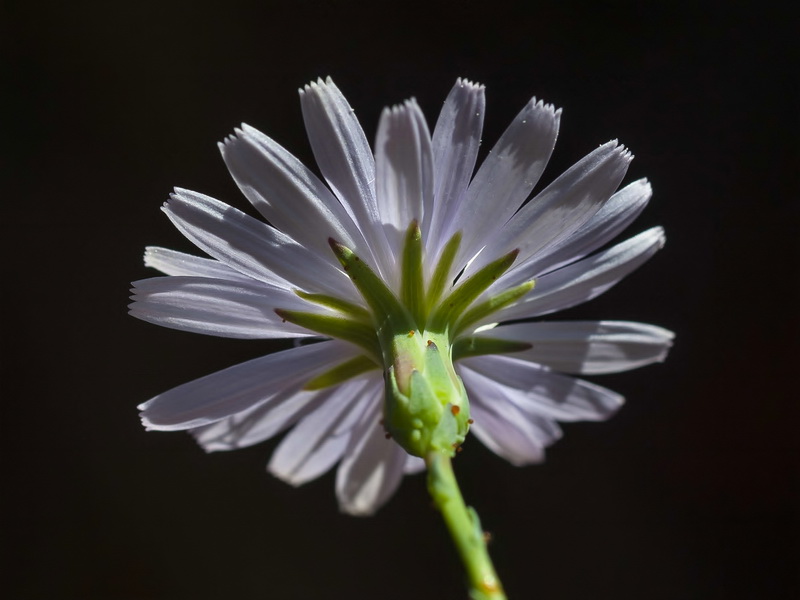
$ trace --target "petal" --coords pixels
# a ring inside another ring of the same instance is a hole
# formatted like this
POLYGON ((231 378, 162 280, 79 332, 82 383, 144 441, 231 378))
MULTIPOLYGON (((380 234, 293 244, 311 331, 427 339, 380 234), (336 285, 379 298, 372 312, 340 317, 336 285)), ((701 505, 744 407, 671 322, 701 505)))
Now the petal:
POLYGON ((219 145, 224 159, 235 181, 243 193, 254 206, 271 224, 303 245, 311 248, 338 268, 339 264, 328 244, 328 239, 332 237, 361 255, 366 260, 371 258, 370 252, 360 232, 343 207, 326 186, 294 156, 274 141, 254 128, 245 125, 219 145))
POLYGON ((231 281, 199 277, 171 276, 141 280, 133 283, 133 303, 129 306, 131 316, 159 325, 180 330, 225 337, 256 339, 283 337, 298 337, 319 335, 285 321, 275 313, 275 308, 281 308, 319 312, 320 308, 304 301, 291 292, 258 281, 239 279, 231 281))
POLYGON ((544 417, 536 406, 527 401, 522 393, 504 386, 497 386, 493 380, 461 365, 459 370, 470 400, 471 417, 475 420, 470 429, 492 451, 517 466, 541 462, 544 458, 544 448, 560 438, 561 430, 552 418, 544 417))
POLYGON ((583 258, 612 240, 625 229, 638 217, 649 201, 652 195, 652 189, 647 179, 640 179, 617 191, 589 220, 570 236, 561 240, 561 242, 550 247, 547 252, 540 253, 517 270, 527 272, 523 274, 512 273, 517 279, 526 280, 556 269, 562 266, 583 258))
POLYGON ((586 321, 564 322, 548 322, 522 323, 499 326, 491 330, 480 332, 477 336, 527 342, 533 345, 529 350, 513 353, 513 358, 535 362, 560 372, 580 374, 598 374, 624 371, 663 361, 671 347, 674 334, 668 330, 649 324, 620 321, 586 321))
POLYGON ((365 135, 350 105, 331 79, 327 78, 324 82, 320 79, 305 86, 300 92, 301 106, 308 136, 318 165, 326 181, 361 231, 368 244, 381 262, 376 266, 381 273, 387 273, 394 263, 388 251, 375 196, 375 160, 365 135))
POLYGON ((431 255, 435 255, 448 240, 444 231, 448 226, 463 199, 475 167, 482 131, 485 109, 485 97, 484 86, 459 78, 445 101, 433 132, 432 145, 434 172, 434 205, 429 224, 430 228, 426 235, 428 247, 431 255))
POLYGON ((268 402, 263 402, 245 410, 210 424, 189 430, 198 443, 206 452, 233 450, 248 447, 262 442, 279 433, 312 412, 320 402, 324 402, 329 390, 309 391, 303 389, 304 381, 295 381, 270 398, 268 402))
POLYGON ((424 471, 426 468, 425 461, 421 458, 407 453, 406 462, 404 468, 404 474, 409 475, 416 474, 424 471))
POLYGON ((466 270, 465 275, 472 273, 483 266, 515 249, 519 251, 515 264, 509 269, 509 273, 524 267, 528 259, 567 238, 596 213, 615 191, 625 174, 632 157, 625 149, 613 141, 598 148, 573 166, 518 211, 497 233, 478 257, 466 270))
POLYGON ((253 282, 254 280, 234 270, 217 260, 198 257, 165 248, 151 246, 146 248, 144 258, 145 265, 158 270, 167 275, 176 276, 193 276, 227 280, 232 281, 242 281, 253 282))
POLYGON ((508 219, 513 215, 528 196, 539 179, 549 159, 555 144, 560 120, 560 110, 555 110, 552 105, 546 105, 534 98, 521 111, 501 137, 479 169, 468 189, 464 200, 453 214, 453 220, 444 240, 460 230, 463 234, 461 250, 456 264, 458 268, 475 255, 508 219))
POLYGON ((371 515, 390 498, 399 485, 402 478, 407 454, 398 444, 386 437, 379 421, 382 408, 381 398, 383 391, 381 386, 375 394, 369 410, 365 411, 352 433, 350 446, 337 471, 336 482, 336 490, 341 510, 353 515, 364 516, 371 515))
POLYGON ((545 367, 509 356, 494 356, 490 355, 465 359, 459 362, 462 374, 474 371, 491 380, 498 394, 504 393, 515 400, 517 405, 528 414, 538 414, 545 417, 562 421, 603 420, 611 416, 623 403, 623 397, 610 390, 582 380, 552 372, 545 367))
POLYGON ((238 413, 270 400, 292 385, 303 384, 316 374, 358 354, 358 349, 346 343, 337 341, 325 341, 278 352, 237 365, 184 384, 159 395, 139 406, 143 423, 148 429, 167 430, 178 430, 199 427, 238 413))
POLYGON ((376 167, 376 192, 379 211, 383 223, 388 226, 387 237, 396 256, 402 251, 402 241, 405 233, 412 221, 416 220, 423 229, 423 239, 427 239, 425 228, 426 219, 432 210, 433 194, 433 167, 430 135, 423 115, 413 98, 400 106, 385 109, 381 115, 375 145, 376 167))
POLYGON ((186 190, 177 189, 163 209, 178 229, 198 247, 230 267, 253 278, 279 286, 287 286, 286 282, 291 282, 296 286, 307 291, 317 291, 321 288, 334 295, 358 302, 358 295, 346 275, 315 253, 307 249, 285 234, 225 204, 207 196, 186 190))
POLYGON ((536 287, 520 302, 505 308, 487 317, 479 325, 489 322, 497 322, 534 317, 560 310, 585 302, 605 292, 653 256, 665 243, 664 230, 660 227, 654 227, 609 249, 547 274, 536 280, 536 287))
POLYGON ((314 410, 302 419, 284 439, 273 454, 268 467, 269 471, 286 482, 295 485, 300 485, 319 476, 331 468, 341 457, 349 445, 352 429, 366 410, 368 404, 373 401, 383 384, 382 377, 373 375, 348 381, 335 388, 324 390, 327 395, 314 401, 314 410))

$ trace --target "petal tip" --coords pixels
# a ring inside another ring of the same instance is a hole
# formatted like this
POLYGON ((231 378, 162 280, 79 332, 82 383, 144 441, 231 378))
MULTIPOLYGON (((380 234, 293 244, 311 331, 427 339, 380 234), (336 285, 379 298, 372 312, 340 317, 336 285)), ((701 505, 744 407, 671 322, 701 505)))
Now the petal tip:
POLYGON ((470 91, 481 91, 485 89, 485 85, 475 81, 465 78, 458 77, 456 83, 456 85, 461 88, 466 88, 470 91))
POLYGON ((657 226, 653 228, 653 235, 656 236, 657 240, 658 247, 659 249, 663 248, 666 242, 666 236, 665 229, 661 226, 657 226))
POLYGON ((365 506, 354 503, 347 503, 340 501, 339 506, 340 512, 351 516, 364 517, 368 517, 374 515, 377 509, 375 506, 365 506))

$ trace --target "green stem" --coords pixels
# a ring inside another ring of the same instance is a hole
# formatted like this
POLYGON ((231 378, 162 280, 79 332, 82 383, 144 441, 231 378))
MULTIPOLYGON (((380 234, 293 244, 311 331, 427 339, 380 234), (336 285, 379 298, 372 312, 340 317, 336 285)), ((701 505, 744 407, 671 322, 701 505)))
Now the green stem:
POLYGON ((474 600, 506 600, 505 594, 489 557, 483 530, 475 510, 465 504, 453 472, 450 457, 440 452, 432 452, 425 457, 428 470, 428 488, 434 502, 442 514, 467 572, 470 596, 474 600))

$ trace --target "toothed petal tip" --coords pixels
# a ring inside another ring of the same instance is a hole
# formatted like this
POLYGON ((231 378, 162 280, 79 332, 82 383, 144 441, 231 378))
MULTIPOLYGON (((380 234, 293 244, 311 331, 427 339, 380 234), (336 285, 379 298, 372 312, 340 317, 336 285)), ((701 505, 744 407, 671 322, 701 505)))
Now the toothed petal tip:
POLYGON ((643 232, 636 237, 641 239, 648 238, 652 240, 657 243, 658 249, 663 248, 666 242, 666 236, 664 228, 661 226, 656 226, 643 232))
POLYGON ((170 200, 182 200, 184 196, 193 194, 193 192, 185 188, 178 187, 174 187, 172 191, 169 196, 170 200))
POLYGON ((152 259, 159 254, 159 248, 154 246, 147 246, 143 254, 143 259, 145 266, 151 266, 152 259))
POLYGON ((318 94, 333 84, 332 80, 328 76, 327 80, 323 80, 320 76, 315 80, 313 80, 306 84, 301 88, 299 90, 300 94, 303 95, 307 93, 313 93, 318 94))
POLYGON ((241 123, 240 128, 235 129, 236 134, 240 137, 253 138, 253 137, 264 136, 262 132, 256 128, 246 123, 241 123))
POLYGON ((466 87, 476 91, 479 90, 485 89, 485 85, 478 82, 473 81, 469 79, 458 77, 456 83, 459 87, 466 87))
POLYGON ((561 108, 556 109, 553 103, 546 103, 545 101, 534 96, 529 102, 529 106, 538 110, 550 113, 554 117, 560 118, 562 110, 561 108))

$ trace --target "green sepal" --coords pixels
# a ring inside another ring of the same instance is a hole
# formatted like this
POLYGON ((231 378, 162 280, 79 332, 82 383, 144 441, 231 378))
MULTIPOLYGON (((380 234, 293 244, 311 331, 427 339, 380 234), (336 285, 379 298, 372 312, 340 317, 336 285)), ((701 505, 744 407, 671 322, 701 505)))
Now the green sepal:
POLYGON ((456 325, 453 335, 457 335, 475 323, 487 316, 511 304, 525 295, 534 288, 535 282, 533 279, 491 297, 485 301, 471 308, 461 316, 456 325))
POLYGON ((318 305, 335 310, 351 318, 364 322, 370 322, 371 318, 370 314, 365 308, 338 298, 329 295, 310 293, 299 290, 295 290, 295 294, 303 299, 318 305))
POLYGON ((420 229, 418 223, 415 219, 408 228, 404 244, 402 260, 401 295, 402 302, 410 313, 418 329, 424 329, 425 324, 426 310, 424 287, 423 258, 423 249, 420 229))
POLYGON ((388 321, 388 334, 392 335, 403 330, 407 331, 415 329, 414 321, 408 311, 400 302, 388 286, 350 249, 330 237, 329 243, 334 253, 348 275, 374 314, 379 334, 383 334, 386 328, 384 320, 388 321))
POLYGON ((463 282, 448 295, 441 303, 430 319, 430 329, 437 331, 444 331, 454 324, 469 306, 481 293, 487 289, 513 264, 519 251, 516 249, 497 260, 485 266, 463 282))
POLYGON ((454 361, 466 358, 483 355, 494 354, 506 354, 520 352, 531 349, 533 344, 525 342, 506 340, 495 338, 476 336, 457 339, 453 346, 453 359, 454 361))
POLYGON ((429 309, 437 304, 446 287, 450 282, 449 278, 453 263, 461 242, 462 237, 460 231, 452 236, 443 249, 441 253, 436 267, 431 279, 427 294, 426 302, 429 309))
POLYGON ((280 309, 275 309, 275 313, 287 321, 329 337, 341 339, 355 344, 367 350, 377 358, 381 356, 380 347, 373 327, 344 317, 338 317, 305 312, 280 309))
POLYGON ((380 368, 378 364, 372 359, 362 355, 344 362, 308 381, 303 389, 309 391, 314 391, 342 383, 356 376, 366 372, 380 368))

